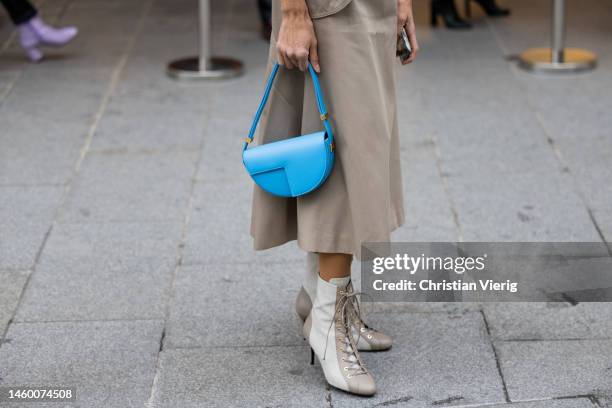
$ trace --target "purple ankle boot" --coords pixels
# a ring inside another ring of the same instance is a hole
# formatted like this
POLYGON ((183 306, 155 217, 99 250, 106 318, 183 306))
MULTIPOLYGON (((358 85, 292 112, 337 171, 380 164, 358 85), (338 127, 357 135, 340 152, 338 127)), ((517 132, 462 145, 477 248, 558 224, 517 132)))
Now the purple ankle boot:
POLYGON ((43 58, 43 54, 38 48, 39 45, 62 46, 71 41, 78 34, 78 29, 74 27, 54 28, 44 23, 40 17, 34 17, 29 21, 19 25, 20 35, 20 42, 22 47, 33 62, 38 62, 43 58))

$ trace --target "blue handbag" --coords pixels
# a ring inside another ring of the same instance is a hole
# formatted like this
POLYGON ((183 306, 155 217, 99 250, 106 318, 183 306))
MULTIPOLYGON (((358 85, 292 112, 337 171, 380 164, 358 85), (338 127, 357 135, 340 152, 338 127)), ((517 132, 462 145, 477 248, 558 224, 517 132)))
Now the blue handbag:
POLYGON ((334 161, 334 152, 333 135, 317 75, 312 66, 308 63, 308 69, 312 78, 317 104, 324 130, 311 134, 293 137, 284 140, 248 148, 253 139, 261 114, 267 102, 273 82, 279 70, 278 62, 273 68, 267 83, 263 97, 256 114, 248 136, 243 147, 243 162, 246 169, 256 184, 266 191, 276 196, 289 197, 297 197, 308 193, 316 189, 323 184, 331 172, 334 161))

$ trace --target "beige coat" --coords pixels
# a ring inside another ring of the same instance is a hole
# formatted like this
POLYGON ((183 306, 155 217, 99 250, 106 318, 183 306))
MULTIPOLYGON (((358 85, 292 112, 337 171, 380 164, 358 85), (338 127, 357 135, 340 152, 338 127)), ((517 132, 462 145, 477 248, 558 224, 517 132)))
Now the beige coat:
MULTIPOLYGON (((255 186, 253 200, 251 232, 256 250, 266 249, 297 239, 300 247, 308 252, 345 253, 360 256, 361 242, 390 241, 390 232, 404 222, 404 218, 394 78, 396 38, 396 0, 308 0, 317 38, 321 70, 320 79, 335 136, 336 157, 334 169, 325 184, 314 192, 296 199, 275 197, 255 186)), ((289 71, 281 67, 262 118, 255 144, 266 143, 320 130, 322 126, 316 107, 311 80, 298 70, 289 71)), ((269 56, 268 73, 277 59, 275 45, 280 22, 280 0, 273 0, 273 31, 269 56)))

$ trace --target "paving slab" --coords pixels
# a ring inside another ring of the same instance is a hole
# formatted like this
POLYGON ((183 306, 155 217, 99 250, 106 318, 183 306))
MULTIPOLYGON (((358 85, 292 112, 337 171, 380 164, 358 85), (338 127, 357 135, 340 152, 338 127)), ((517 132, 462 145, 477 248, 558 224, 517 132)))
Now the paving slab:
POLYGON ((0 121, 3 131, 0 135, 0 184, 27 184, 31 185, 46 184, 64 184, 71 178, 76 162, 110 77, 110 69, 93 69, 69 72, 63 71, 54 71, 51 65, 28 67, 14 85, 0 112, 0 121), (59 99, 64 103, 57 103, 59 99))
POLYGON ((601 239, 590 218, 587 209, 577 193, 571 189, 571 181, 567 175, 548 173, 499 175, 484 173, 478 176, 449 178, 449 188, 456 206, 464 240, 469 241, 565 241, 596 242, 601 239), (559 214, 572 214, 563 221, 559 223, 559 214))
POLYGON ((142 31, 136 40, 132 51, 125 67, 92 143, 92 150, 145 150, 198 149, 206 127, 208 109, 210 104, 211 94, 207 85, 189 86, 183 82, 168 78, 163 67, 170 59, 189 54, 193 52, 192 40, 197 36, 197 21, 193 15, 170 18, 153 15, 147 18, 142 31), (188 24, 192 19, 195 24, 188 24))
POLYGON ((27 123, 25 117, 20 124, 3 119, 0 113, 0 122, 4 131, 0 134, 0 185, 30 185, 53 184, 64 184, 70 179, 79 150, 82 143, 82 137, 87 127, 71 124, 60 129, 52 124, 47 125, 41 121, 32 120, 27 123), (40 127, 46 127, 46 132, 40 132, 40 127), (63 135, 63 141, 58 138, 63 135))
POLYGON ((503 386, 497 370, 495 357, 480 313, 466 313, 462 315, 407 313, 387 314, 376 314, 375 319, 369 319, 374 327, 387 333, 394 338, 393 348, 387 352, 373 353, 363 353, 366 365, 375 377, 379 391, 373 398, 359 399, 340 391, 332 390, 331 404, 335 407, 352 407, 393 406, 419 407, 444 405, 448 401, 455 405, 471 405, 499 403, 504 402, 503 386))
POLYGON ((61 224, 55 226, 43 253, 39 264, 31 279, 16 318, 19 321, 47 321, 70 320, 163 318, 165 304, 168 299, 172 275, 176 266, 177 248, 180 238, 180 225, 164 223, 109 223, 105 224, 61 224))
POLYGON ((393 237, 398 241, 455 241, 459 239, 459 232, 455 223, 453 213, 453 205, 446 191, 443 178, 438 169, 434 145, 430 142, 422 142, 418 143, 411 143, 401 155, 403 179, 406 223, 393 237))
POLYGON ((238 347, 165 350, 161 353, 159 378, 153 393, 152 407, 241 407, 326 407, 326 385, 323 375, 316 367, 309 364, 309 349, 303 345, 295 347, 238 347))
POLYGON ((18 271, 0 270, 0 282, 2 283, 0 286, 0 339, 1 339, 11 319, 12 319, 29 275, 29 271, 18 271))
MULTIPOLYGON (((197 104, 181 100, 180 89, 173 91, 160 91, 154 101, 145 100, 137 95, 117 96, 113 98, 105 115, 99 126, 92 144, 92 151, 139 151, 198 150, 205 129, 204 100, 197 104), (173 107, 187 105, 191 109, 184 109, 175 112, 173 107)), ((167 81, 160 72, 160 81, 167 81)))
POLYGON ((593 217, 606 242, 608 242, 608 246, 610 246, 610 242, 612 242, 612 209, 604 211, 593 211, 593 217))
POLYGON ((12 187, 0 187, 0 239, 0 269, 28 269, 34 266, 36 256, 40 250, 46 235, 52 223, 64 190, 64 186, 43 186, 35 187, 16 186, 12 187))
MULTIPOLYGON (((32 386, 51 385, 76 387, 77 401, 73 406, 104 407, 112 408, 142 407, 148 398, 153 381, 163 325, 161 321, 110 321, 104 322, 26 323, 12 324, 7 334, 5 343, 0 348, 0 386, 32 386)), ((30 406, 53 407, 58 403, 36 404, 30 406)), ((27 406, 20 403, 13 406, 27 406)))
MULTIPOLYGON (((612 189, 606 181, 612 175, 612 171, 608 164, 612 158, 612 147, 608 135, 603 133, 592 136, 586 135, 567 140, 560 140, 554 141, 562 156, 564 164, 569 170, 579 191, 590 208, 596 210, 612 210, 612 189)), ((607 125, 601 124, 603 130, 607 125)))
POLYGON ((195 187, 193 202, 193 207, 184 250, 183 264, 212 264, 250 262, 276 262, 301 261, 305 258, 304 251, 299 250, 297 244, 293 241, 282 246, 264 251, 253 251, 253 241, 250 235, 250 225, 252 194, 253 186, 246 178, 241 181, 232 183, 218 182, 198 182, 195 187))
POLYGON ((612 340, 544 341, 522 341, 500 342, 496 343, 501 368, 511 400, 523 400, 570 396, 575 395, 592 395, 609 394, 612 390, 612 340))
MULTIPOLYGON (((598 406, 588 398, 572 397, 573 398, 557 399, 552 399, 539 401, 521 402, 497 405, 490 405, 468 406, 471 408, 595 408, 598 406)), ((460 405, 456 406, 452 407, 459 408, 468 407, 460 405)))
POLYGON ((482 307, 486 316, 492 337, 497 340, 551 340, 574 339, 612 339, 612 323, 610 317, 612 313, 612 303, 581 303, 575 306, 565 303, 484 303, 482 307))
POLYGON ((87 156, 82 165, 78 179, 74 183, 60 217, 60 222, 104 222, 131 221, 162 221, 171 220, 178 221, 183 219, 191 186, 191 181, 196 159, 196 153, 166 153, 114 154, 115 153, 92 153, 87 156))
POLYGON ((217 347, 231 344, 238 347, 253 346, 277 346, 300 345, 304 343, 299 331, 299 323, 294 310, 294 302, 300 287, 305 268, 305 262, 297 263, 263 264, 255 262, 247 264, 227 264, 192 266, 184 267, 179 270, 176 280, 172 307, 165 340, 165 348, 188 347, 217 347))

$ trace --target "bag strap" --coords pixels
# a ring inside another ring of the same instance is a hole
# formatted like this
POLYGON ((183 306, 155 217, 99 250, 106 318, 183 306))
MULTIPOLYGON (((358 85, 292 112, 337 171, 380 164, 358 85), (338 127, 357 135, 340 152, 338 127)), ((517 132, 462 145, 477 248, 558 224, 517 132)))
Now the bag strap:
MULTIPOLYGON (((317 103, 317 107, 320 114, 320 119, 322 120, 324 127, 331 142, 333 142, 333 135, 331 126, 328 120, 328 114, 317 74, 309 61, 308 67, 312 80, 317 103)), ((248 137, 244 143, 243 150, 247 149, 248 145, 252 142, 260 117, 267 102, 271 91, 272 85, 280 67, 279 63, 275 63, 268 79, 267 82, 263 97, 255 115, 248 137)))

